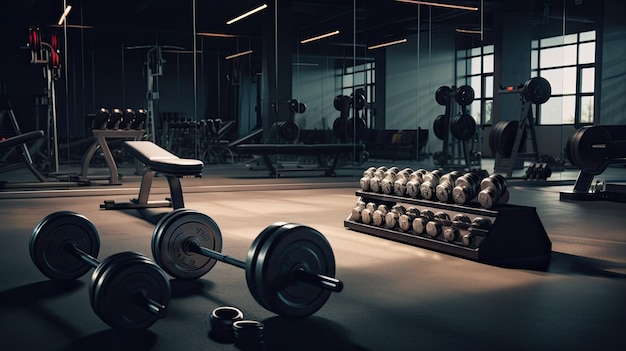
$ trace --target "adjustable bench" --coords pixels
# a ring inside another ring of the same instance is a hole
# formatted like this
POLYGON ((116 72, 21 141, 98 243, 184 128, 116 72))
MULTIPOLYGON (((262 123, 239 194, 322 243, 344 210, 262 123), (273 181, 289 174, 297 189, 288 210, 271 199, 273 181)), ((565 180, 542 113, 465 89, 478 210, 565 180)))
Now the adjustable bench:
POLYGON ((145 165, 147 169, 143 175, 138 198, 129 200, 131 202, 121 203, 117 203, 112 200, 108 200, 101 204, 99 208, 110 209, 146 208, 159 207, 173 207, 174 209, 183 208, 184 204, 180 178, 187 177, 201 177, 204 164, 201 160, 180 158, 150 141, 125 141, 124 146, 125 150, 132 156, 145 165), (156 173, 166 176, 170 190, 170 198, 163 201, 148 201, 152 181, 156 173))
POLYGON ((271 155, 284 155, 315 156, 319 168, 286 168, 280 170, 282 171, 324 171, 326 176, 335 176, 335 170, 338 164, 340 155, 343 154, 354 152, 359 154, 365 152, 365 145, 361 144, 242 144, 237 146, 237 150, 241 153, 261 156, 268 170, 271 177, 279 175, 277 169, 270 159, 271 155), (322 159, 322 155, 333 155, 332 165, 328 166, 322 159))

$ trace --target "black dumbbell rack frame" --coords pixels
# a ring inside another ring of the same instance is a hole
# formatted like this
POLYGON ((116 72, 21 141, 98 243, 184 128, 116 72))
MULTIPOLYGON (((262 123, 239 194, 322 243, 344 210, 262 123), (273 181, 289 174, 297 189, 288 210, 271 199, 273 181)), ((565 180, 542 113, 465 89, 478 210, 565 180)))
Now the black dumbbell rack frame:
MULTIPOLYGON (((396 204, 415 206, 421 210, 428 209, 434 212, 445 211, 452 217, 458 213, 467 215, 471 218, 482 217, 491 220, 492 224, 490 228, 485 230, 475 229, 473 233, 475 235, 473 244, 469 246, 463 244, 460 240, 452 242, 445 241, 441 236, 434 238, 410 231, 406 232, 354 221, 348 216, 344 223, 346 228, 359 232, 468 259, 482 263, 511 268, 521 268, 542 270, 546 268, 551 258, 551 243, 534 207, 523 206, 508 204, 499 204, 495 209, 484 209, 477 203, 461 205, 361 191, 356 191, 356 196, 364 202, 373 202, 377 204, 385 204, 390 207, 396 204)), ((442 231, 449 227, 451 222, 443 223, 442 231)))

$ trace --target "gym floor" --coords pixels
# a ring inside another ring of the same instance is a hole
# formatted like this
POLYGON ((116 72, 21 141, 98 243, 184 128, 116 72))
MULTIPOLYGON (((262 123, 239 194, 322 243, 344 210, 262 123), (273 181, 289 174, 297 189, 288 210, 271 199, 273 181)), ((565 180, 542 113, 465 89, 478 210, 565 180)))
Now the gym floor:
MULTIPOLYGON (((341 171, 337 178, 301 174, 268 180, 265 173, 245 170, 236 175, 221 166, 207 165, 202 179, 182 179, 185 206, 210 215, 221 228, 224 254, 244 259, 250 244, 263 228, 277 221, 296 222, 313 227, 325 235, 334 249, 338 277, 346 288, 333 296, 315 315, 300 321, 284 320, 259 306, 248 291, 243 270, 220 262, 202 279, 191 281, 171 280, 172 292, 168 316, 145 331, 131 335, 114 332, 91 311, 88 293, 90 272, 73 284, 56 284, 41 274, 30 260, 28 244, 34 225, 50 212, 72 209, 90 218, 101 235, 100 259, 121 251, 136 251, 151 256, 150 241, 155 219, 170 209, 124 210, 101 210, 98 205, 110 199, 124 202, 138 193, 140 176, 126 175, 121 186, 95 185, 70 189, 0 190, 0 344, 3 350, 234 350, 234 345, 216 343, 208 337, 210 311, 219 306, 237 306, 246 318, 264 322, 266 350, 270 350, 613 350, 623 346, 623 332, 626 321, 626 220, 623 203, 604 201, 559 202, 559 192, 572 190, 575 173, 556 173, 546 182, 531 185, 524 182, 510 182, 510 203, 535 207, 552 244, 551 262, 545 271, 497 267, 348 230, 342 225, 357 200, 358 179, 363 169, 341 171)), ((165 179, 156 177, 150 199, 161 199, 168 194, 165 179)), ((602 178, 624 180, 623 168, 609 168, 602 178)))

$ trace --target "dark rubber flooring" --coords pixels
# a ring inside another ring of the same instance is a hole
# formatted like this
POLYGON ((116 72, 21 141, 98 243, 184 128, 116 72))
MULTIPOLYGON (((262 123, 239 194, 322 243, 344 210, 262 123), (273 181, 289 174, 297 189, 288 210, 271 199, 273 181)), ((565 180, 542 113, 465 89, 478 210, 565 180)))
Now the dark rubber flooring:
MULTIPOLYGON (((296 222, 314 227, 326 236, 334 249, 338 277, 346 284, 343 292, 332 295, 326 305, 312 317, 297 321, 281 319, 257 304, 247 289, 243 270, 221 263, 199 280, 188 282, 171 279, 172 293, 168 316, 145 331, 130 336, 113 331, 92 312, 88 296, 89 274, 72 284, 57 284, 44 277, 30 261, 28 243, 34 225, 47 214, 59 210, 74 210, 87 216, 101 233, 101 259, 120 251, 138 251, 150 256, 150 241, 155 219, 169 209, 107 211, 98 207, 105 200, 126 201, 138 193, 138 177, 126 176, 123 186, 92 186, 57 190, 43 189, 0 192, 0 350, 235 350, 233 345, 216 343, 207 336, 211 309, 229 304, 243 310, 245 318, 264 322, 266 350, 622 350, 626 320, 626 204, 606 201, 559 202, 559 192, 572 190, 571 177, 558 175, 551 177, 557 181, 531 185, 521 182, 510 182, 510 203, 535 207, 552 243, 552 259, 546 270, 511 269, 488 265, 348 230, 342 226, 356 200, 359 171, 332 178, 305 176, 266 179, 264 173, 246 171, 238 179, 208 171, 203 179, 183 179, 186 206, 210 215, 221 228, 224 254, 244 259, 250 244, 263 228, 277 221, 296 222)), ((152 196, 157 200, 167 196, 164 180, 157 178, 152 196)), ((625 180, 623 168, 613 170, 605 176, 625 180)))

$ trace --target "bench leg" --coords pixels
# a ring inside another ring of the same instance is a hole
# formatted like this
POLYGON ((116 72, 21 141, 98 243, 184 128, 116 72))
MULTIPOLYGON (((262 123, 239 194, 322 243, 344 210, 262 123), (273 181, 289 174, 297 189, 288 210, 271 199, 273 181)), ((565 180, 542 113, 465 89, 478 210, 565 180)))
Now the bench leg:
POLYGON ((178 205, 182 204, 182 190, 179 182, 176 184, 172 185, 173 181, 171 180, 171 176, 167 176, 170 187, 170 191, 172 195, 172 201, 164 200, 166 201, 148 201, 153 179, 156 172, 149 170, 144 173, 142 179, 139 194, 137 198, 133 199, 129 202, 116 203, 114 200, 105 200, 103 204, 100 205, 100 208, 107 209, 119 209, 142 208, 167 207, 173 206, 173 200, 178 205))
POLYGON ((175 176, 168 175, 167 178, 170 190, 171 199, 172 207, 175 209, 184 208, 184 203, 181 183, 179 178, 175 176))

